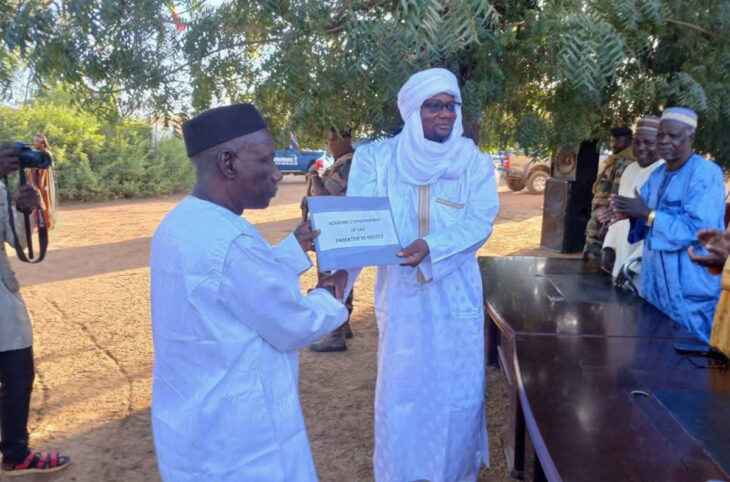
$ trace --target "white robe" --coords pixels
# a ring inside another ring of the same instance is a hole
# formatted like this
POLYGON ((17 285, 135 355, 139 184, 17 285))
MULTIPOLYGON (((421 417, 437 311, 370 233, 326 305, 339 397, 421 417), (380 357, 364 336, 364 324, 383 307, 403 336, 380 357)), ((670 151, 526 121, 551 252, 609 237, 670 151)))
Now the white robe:
POLYGON ((348 311, 325 290, 317 289, 305 296, 300 293, 299 274, 311 266, 311 262, 292 235, 273 249, 249 222, 218 205, 188 196, 166 216, 154 235, 151 251, 151 306, 155 354, 152 406, 152 424, 159 468, 164 481, 312 481, 317 479, 304 425, 298 395, 298 349, 320 338, 345 321, 348 311))
MULTIPOLYGON (((610 226, 604 239, 603 248, 613 248, 615 252, 615 262, 612 274, 614 279, 619 275, 624 265, 629 259, 642 256, 643 240, 636 243, 628 243, 628 236, 630 229, 630 221, 626 219, 618 222, 610 226)), ((635 188, 640 190, 655 169, 664 164, 664 160, 660 159, 643 169, 636 161, 626 167, 620 179, 619 190, 618 194, 627 197, 635 197, 634 190, 635 188)))
MULTIPOLYGON (((474 156, 459 179, 438 179, 431 185, 429 234, 425 237, 431 253, 420 265, 426 279, 432 278, 431 282, 419 283, 416 268, 395 265, 378 268, 375 292, 375 310, 379 328, 378 371, 375 402, 375 438, 374 471, 377 482, 426 479, 432 482, 474 480, 482 462, 488 464, 488 445, 485 419, 484 392, 485 387, 483 298, 481 278, 475 253, 490 235, 499 204, 492 160, 486 155, 474 156)), ((358 147, 349 178, 348 196, 389 196, 400 242, 405 247, 419 238, 418 209, 419 187, 401 181, 392 160, 397 138, 358 147)))

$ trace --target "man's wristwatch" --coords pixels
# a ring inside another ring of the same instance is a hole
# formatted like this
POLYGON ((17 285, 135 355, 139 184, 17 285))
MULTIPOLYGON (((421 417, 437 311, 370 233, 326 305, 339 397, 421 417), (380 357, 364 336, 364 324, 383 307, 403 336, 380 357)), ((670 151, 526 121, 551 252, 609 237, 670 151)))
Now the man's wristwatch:
POLYGON ((650 227, 652 226, 656 215, 656 211, 654 210, 652 210, 647 217, 646 223, 644 224, 648 227, 650 227))

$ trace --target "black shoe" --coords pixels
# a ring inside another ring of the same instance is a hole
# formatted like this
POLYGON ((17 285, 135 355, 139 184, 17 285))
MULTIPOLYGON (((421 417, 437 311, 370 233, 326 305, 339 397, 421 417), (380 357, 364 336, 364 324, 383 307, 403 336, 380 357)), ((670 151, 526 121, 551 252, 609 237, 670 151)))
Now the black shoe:
POLYGON ((309 348, 313 351, 318 352, 331 352, 346 351, 347 349, 346 342, 341 329, 337 329, 320 340, 311 344, 309 348))
POLYGON ((351 339, 354 335, 349 323, 349 320, 342 325, 343 336, 344 334, 345 339, 351 339))

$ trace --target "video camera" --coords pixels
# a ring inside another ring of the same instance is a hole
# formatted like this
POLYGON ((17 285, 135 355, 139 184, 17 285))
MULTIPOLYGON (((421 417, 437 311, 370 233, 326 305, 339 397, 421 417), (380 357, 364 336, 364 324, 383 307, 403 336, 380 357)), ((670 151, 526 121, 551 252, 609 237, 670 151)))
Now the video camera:
POLYGON ((35 168, 44 169, 50 167, 53 161, 49 152, 33 150, 32 146, 29 144, 21 142, 14 142, 13 147, 19 152, 18 156, 20 161, 20 168, 35 168))

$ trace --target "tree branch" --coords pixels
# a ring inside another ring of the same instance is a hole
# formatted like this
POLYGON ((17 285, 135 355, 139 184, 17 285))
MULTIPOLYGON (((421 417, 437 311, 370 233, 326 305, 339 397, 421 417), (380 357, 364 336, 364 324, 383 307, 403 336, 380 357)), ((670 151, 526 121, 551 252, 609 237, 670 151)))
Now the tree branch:
MULTIPOLYGON (((271 37, 267 39, 255 40, 242 42, 237 44, 220 48, 209 52, 201 58, 194 60, 198 61, 229 49, 233 49, 250 45, 257 45, 277 42, 281 40, 281 37, 271 37)), ((193 62, 189 61, 173 69, 166 72, 163 76, 164 79, 179 72, 190 66, 190 64, 193 62)))
POLYGON ((372 0, 356 7, 351 7, 348 12, 341 12, 334 16, 333 22, 323 27, 324 34, 335 34, 341 32, 344 28, 348 18, 348 13, 355 12, 364 12, 372 10, 376 7, 390 3, 390 0, 372 0))
POLYGON ((700 26, 687 22, 673 19, 669 18, 664 18, 665 22, 687 27, 693 29, 710 36, 716 38, 723 40, 730 43, 730 38, 722 36, 706 29, 700 26))

